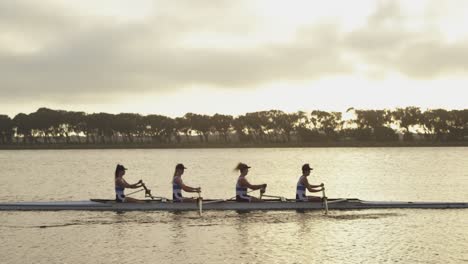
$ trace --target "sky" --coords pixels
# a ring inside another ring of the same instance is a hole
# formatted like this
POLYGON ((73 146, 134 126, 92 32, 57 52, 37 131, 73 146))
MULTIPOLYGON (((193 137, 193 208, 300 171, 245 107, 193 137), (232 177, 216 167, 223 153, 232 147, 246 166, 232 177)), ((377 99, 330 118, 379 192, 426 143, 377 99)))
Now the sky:
POLYGON ((350 107, 361 109, 378 109, 414 106, 429 108, 462 109, 468 108, 468 30, 468 0, 359 1, 271 0, 167 0, 163 1, 99 0, 64 1, 60 0, 6 0, 0 2, 0 114, 14 115, 33 112, 42 107, 74 111, 120 113, 161 114, 174 117, 190 112, 205 114, 219 113, 237 115, 249 112, 276 109, 288 112, 316 110, 343 111, 350 107))

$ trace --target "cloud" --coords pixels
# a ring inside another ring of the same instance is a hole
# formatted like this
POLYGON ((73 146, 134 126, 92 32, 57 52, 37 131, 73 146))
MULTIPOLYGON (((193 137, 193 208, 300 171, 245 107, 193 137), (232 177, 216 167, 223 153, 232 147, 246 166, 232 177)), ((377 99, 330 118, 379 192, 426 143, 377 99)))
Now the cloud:
MULTIPOLYGON (((399 72, 412 79, 433 79, 445 74, 450 75, 468 72, 468 38, 463 38, 451 43, 447 41, 433 19, 438 16, 434 13, 432 4, 427 6, 427 15, 416 20, 406 14, 395 1, 388 2, 384 1, 377 9, 374 14, 369 17, 368 22, 365 26, 347 34, 344 41, 343 47, 353 52, 365 63, 382 71, 389 72, 399 72), (425 26, 419 30, 412 29, 410 25, 417 22, 425 26)), ((445 5, 441 4, 439 7, 447 10, 445 5)), ((452 27, 464 27, 456 24, 452 27)))
MULTIPOLYGON (((314 80, 333 75, 355 73, 356 62, 346 59, 347 54, 352 54, 362 63, 382 72, 398 71, 412 78, 429 79, 439 75, 455 72, 467 72, 467 41, 448 43, 429 26, 415 32, 407 27, 412 21, 394 1, 381 3, 369 17, 366 25, 347 32, 343 31, 339 20, 297 26, 296 30, 288 40, 276 41, 258 37, 270 22, 272 27, 281 23, 274 21, 265 21, 249 1, 220 1, 215 5, 210 1, 187 1, 160 1, 142 18, 125 20, 113 15, 101 15, 61 5, 56 1, 4 1, 0 3, 0 30, 5 33, 0 38, 0 80, 1 102, 18 98, 36 98, 55 100, 99 100, 133 92, 171 93, 190 86, 207 86, 219 89, 251 89, 260 85, 277 81, 293 81, 314 80)), ((431 21, 423 21, 423 24, 431 25, 431 21)))
MULTIPOLYGON (((117 24, 109 21, 81 26, 79 19, 74 25, 68 16, 59 16, 49 20, 51 24, 64 24, 69 25, 63 29, 51 27, 51 34, 60 36, 56 41, 47 45, 35 53, 12 54, 4 50, 0 55, 0 70, 8 77, 1 80, 2 90, 8 94, 21 96, 49 94, 57 96, 61 94, 67 97, 76 93, 82 94, 135 91, 155 91, 166 92, 192 85, 206 85, 224 88, 249 87, 278 79, 305 79, 316 78, 323 74, 346 71, 350 68, 340 60, 337 47, 332 44, 337 42, 336 28, 332 25, 317 25, 300 32, 290 44, 272 44, 268 43, 238 50, 213 47, 186 47, 179 44, 187 33, 193 34, 198 29, 214 32, 222 27, 233 28, 235 17, 232 13, 230 19, 221 16, 219 10, 208 10, 204 19, 201 14, 194 17, 204 21, 200 21, 165 14, 151 18, 149 22, 141 23, 117 24), (213 23, 212 18, 217 17, 225 22, 213 23)), ((40 12, 36 15, 22 13, 22 19, 33 18, 27 23, 34 29, 36 19, 45 15, 40 12)), ((196 14, 206 10, 197 5, 196 14)), ((40 29, 48 28, 43 20, 40 29)), ((186 8, 192 10, 191 3, 186 8)))

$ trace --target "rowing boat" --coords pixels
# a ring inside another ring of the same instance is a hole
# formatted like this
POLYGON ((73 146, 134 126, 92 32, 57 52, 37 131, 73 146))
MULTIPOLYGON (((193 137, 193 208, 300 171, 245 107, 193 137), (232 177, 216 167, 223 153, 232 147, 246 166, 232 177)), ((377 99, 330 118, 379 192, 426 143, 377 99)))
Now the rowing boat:
MULTIPOLYGON (((0 211, 48 211, 71 210, 102 211, 192 211, 199 210, 199 204, 195 203, 177 203, 170 200, 146 200, 142 203, 119 203, 114 200, 95 199, 84 201, 43 202, 26 202, 0 203, 0 211)), ((250 203, 221 200, 203 200, 203 210, 233 210, 237 211, 274 210, 320 210, 325 208, 323 202, 300 202, 293 200, 285 200, 271 199, 260 202, 254 202, 250 203)), ((335 210, 370 209, 394 208, 433 209, 458 208, 468 208, 468 203, 462 202, 403 202, 381 201, 365 201, 357 199, 328 199, 328 209, 335 210)))

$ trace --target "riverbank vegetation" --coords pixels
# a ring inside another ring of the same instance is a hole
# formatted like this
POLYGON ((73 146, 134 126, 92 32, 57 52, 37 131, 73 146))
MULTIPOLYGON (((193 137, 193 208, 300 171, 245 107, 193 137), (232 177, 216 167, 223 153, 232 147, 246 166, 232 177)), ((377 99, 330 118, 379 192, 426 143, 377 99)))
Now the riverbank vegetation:
POLYGON ((351 108, 345 113, 320 111, 286 113, 280 110, 260 111, 237 116, 219 114, 207 115, 188 113, 181 117, 173 118, 161 115, 143 115, 132 113, 111 114, 107 113, 89 113, 41 108, 29 114, 20 113, 12 118, 6 115, 0 115, 0 148, 8 149, 15 148, 85 148, 168 147, 264 147, 273 146, 277 147, 342 146, 408 146, 447 145, 468 145, 468 109, 460 110, 430 109, 422 110, 416 106, 403 108, 376 110, 363 110, 351 108))

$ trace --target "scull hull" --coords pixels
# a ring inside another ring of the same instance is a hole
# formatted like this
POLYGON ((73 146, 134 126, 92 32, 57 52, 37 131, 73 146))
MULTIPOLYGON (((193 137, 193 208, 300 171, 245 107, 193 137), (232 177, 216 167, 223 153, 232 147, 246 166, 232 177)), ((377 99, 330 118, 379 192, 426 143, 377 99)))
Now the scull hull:
MULTIPOLYGON (((102 211, 199 211, 197 203, 174 203, 171 201, 164 201, 148 200, 143 203, 117 203, 112 200, 91 200, 89 201, 39 202, 0 203, 0 211, 48 211, 71 210, 102 211)), ((290 201, 268 200, 264 202, 246 203, 231 201, 222 201, 208 200, 203 203, 203 211, 210 210, 258 211, 277 210, 320 210, 324 208, 323 203, 319 202, 302 202, 290 201)), ((438 209, 459 208, 468 208, 468 203, 442 202, 387 202, 365 201, 357 199, 330 199, 328 205, 329 210, 377 209, 388 208, 438 209)))

